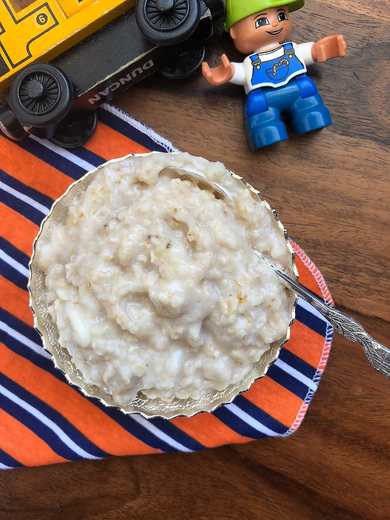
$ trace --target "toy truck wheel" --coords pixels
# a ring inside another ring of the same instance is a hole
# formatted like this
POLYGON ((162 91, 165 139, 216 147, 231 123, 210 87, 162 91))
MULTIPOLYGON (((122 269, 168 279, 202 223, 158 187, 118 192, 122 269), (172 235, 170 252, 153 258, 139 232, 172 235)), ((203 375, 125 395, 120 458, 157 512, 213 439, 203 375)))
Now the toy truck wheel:
POLYGON ((201 46, 177 51, 177 55, 166 64, 160 67, 159 72, 160 70, 161 75, 169 79, 176 80, 186 79, 194 74, 199 68, 205 57, 206 51, 205 46, 201 46))
POLYGON ((208 8, 210 9, 213 19, 217 19, 224 18, 225 12, 225 1, 223 0, 203 0, 207 7, 208 8))
POLYGON ((64 148, 71 149, 77 148, 84 145, 94 133, 96 129, 98 121, 97 111, 77 110, 72 110, 55 128, 53 134, 50 138, 51 141, 64 148))
POLYGON ((8 97, 8 102, 17 119, 26 127, 44 128, 58 124, 67 114, 71 108, 73 97, 73 89, 71 83, 62 71, 51 65, 38 63, 27 67, 17 76, 11 85, 8 97))
POLYGON ((23 139, 27 134, 27 133, 19 122, 16 118, 11 109, 6 105, 0 105, 0 131, 10 139, 15 141, 19 141, 23 139))
POLYGON ((189 38, 194 32, 198 26, 201 14, 200 4, 200 0, 138 0, 136 12, 138 26, 146 38, 158 45, 175 45, 181 43, 189 38))

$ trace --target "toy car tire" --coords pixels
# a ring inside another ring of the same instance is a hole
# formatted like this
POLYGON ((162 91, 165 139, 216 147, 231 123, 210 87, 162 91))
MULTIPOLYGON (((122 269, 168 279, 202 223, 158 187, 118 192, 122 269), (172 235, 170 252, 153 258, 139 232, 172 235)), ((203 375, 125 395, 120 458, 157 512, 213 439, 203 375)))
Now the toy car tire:
POLYGON ((98 121, 97 111, 75 110, 69 113, 55 128, 53 133, 50 137, 50 140, 57 145, 67 149, 72 149, 80 147, 84 145, 94 133, 96 129, 98 121))
POLYGON ((225 8, 225 2, 222 0, 203 0, 206 5, 208 9, 210 9, 213 19, 225 18, 224 17, 226 11, 225 8))
POLYGON ((181 43, 189 38, 195 31, 198 26, 201 15, 200 0, 138 0, 136 11, 137 22, 140 29, 146 38, 157 45, 162 46, 175 45, 181 43))
POLYGON ((6 105, 0 105, 0 131, 11 140, 18 141, 22 140, 27 134, 27 133, 19 122, 16 118, 11 109, 6 105))
POLYGON ((178 50, 176 56, 165 65, 161 66, 159 69, 160 74, 164 77, 171 80, 178 80, 185 79, 192 76, 199 68, 204 60, 206 52, 205 46, 200 46, 198 47, 193 47, 188 49, 178 50))
POLYGON ((8 102, 17 119, 20 121, 23 126, 29 127, 44 128, 58 124, 67 114, 71 107, 73 99, 73 89, 72 85, 64 73, 52 65, 38 63, 27 67, 20 73, 16 77, 11 85, 8 97, 8 102))

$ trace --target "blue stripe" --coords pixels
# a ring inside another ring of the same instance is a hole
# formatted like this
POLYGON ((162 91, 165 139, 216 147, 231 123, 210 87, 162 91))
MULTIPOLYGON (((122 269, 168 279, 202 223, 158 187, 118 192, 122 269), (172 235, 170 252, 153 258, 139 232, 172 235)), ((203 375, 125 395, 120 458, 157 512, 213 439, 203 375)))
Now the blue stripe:
POLYGON ((0 407, 1 408, 38 436, 43 441, 58 455, 67 460, 82 460, 83 458, 68 448, 61 441, 56 434, 32 415, 14 402, 1 394, 0 407))
POLYGON ((161 145, 155 142, 154 140, 144 133, 138 130, 120 118, 114 115, 108 111, 102 108, 103 109, 99 109, 99 119, 104 123, 117 131, 125 136, 142 145, 148 149, 153 151, 157 151, 166 152, 167 150, 161 145))
POLYGON ((1 394, 0 407, 1 408, 33 432, 39 437, 56 453, 60 456, 68 460, 82 460, 82 458, 64 445, 55 433, 28 412, 14 402, 1 394))
MULTIPOLYGON (((7 262, 5 259, 0 258, 0 274, 7 278, 9 280, 23 290, 27 290, 28 277, 21 273, 15 268, 9 264, 7 262)), ((0 239, 0 250, 4 251, 5 253, 16 261, 21 260, 19 263, 28 269, 28 257, 19 251, 7 241, 1 238, 0 239)))
POLYGON ((109 456, 106 452, 100 449, 71 424, 69 421, 56 410, 16 383, 3 374, 0 374, 0 383, 11 392, 28 403, 54 422, 58 426, 72 439, 75 444, 90 454, 96 457, 103 458, 109 456))
POLYGON ((260 408, 252 403, 240 394, 233 402, 242 410, 268 428, 281 435, 287 432, 288 428, 284 425, 268 414, 260 408))
MULTIPOLYGON (((286 349, 282 349, 280 354, 279 359, 285 362, 298 371, 310 379, 313 379, 316 373, 316 369, 315 369, 309 364, 288 350, 286 349)), ((310 349, 310 344, 307 348, 310 349)))
POLYGON ((74 163, 49 149, 33 139, 26 139, 18 144, 27 151, 40 159, 44 162, 46 162, 58 170, 62 171, 65 174, 75 180, 77 180, 83 176, 86 172, 85 170, 74 163))
MULTIPOLYGON (((64 383, 68 384, 65 378, 60 370, 56 369, 51 359, 41 356, 35 352, 31 350, 26 346, 13 337, 1 330, 0 331, 0 339, 3 344, 15 353, 26 359, 31 362, 36 366, 46 371, 55 377, 60 381, 64 383)), ((1 345, 0 350, 1 352, 1 345)))
POLYGON ((178 451, 168 444, 161 440, 142 426, 133 420, 130 415, 126 415, 116 408, 108 407, 104 407, 96 398, 91 400, 109 416, 123 427, 128 432, 153 448, 161 450, 165 452, 176 452, 178 451))
POLYGON ((2 170, 0 170, 0 180, 6 184, 19 192, 24 194, 38 202, 43 205, 50 209, 54 201, 50 198, 39 192, 24 184, 13 177, 12 177, 2 170))
POLYGON ((27 277, 22 274, 11 266, 4 260, 0 259, 0 273, 10 281, 23 290, 27 290, 27 284, 28 280, 27 277))
POLYGON ((38 332, 34 328, 27 325, 16 317, 0 307, 0 321, 2 321, 15 330, 16 330, 29 339, 41 346, 41 338, 38 332))
POLYGON ((9 467, 13 468, 22 467, 23 465, 18 461, 12 457, 7 453, 0 449, 0 462, 4 464, 9 467))
POLYGON ((305 399, 309 389, 305 384, 299 381, 275 365, 272 365, 267 373, 269 377, 296 395, 303 400, 305 399))
POLYGON ((326 336, 326 330, 327 326, 326 322, 322 320, 299 305, 296 306, 296 319, 306 326, 319 334, 324 337, 326 336))
POLYGON ((0 249, 2 249, 7 255, 11 257, 19 263, 23 265, 27 270, 30 258, 26 255, 6 240, 4 238, 0 237, 0 249))
POLYGON ((4 191, 5 190, 0 189, 0 201, 12 209, 16 211, 24 216, 39 226, 45 217, 45 215, 38 210, 34 208, 27 203, 19 199, 13 195, 4 191))
POLYGON ((167 420, 160 418, 149 419, 150 424, 151 423, 181 444, 193 451, 199 451, 205 448, 204 446, 196 440, 177 427, 172 423, 167 420))
POLYGON ((81 147, 79 148, 71 150, 73 154, 76 155, 81 159, 97 167, 106 162, 106 160, 96 154, 85 148, 81 147))
POLYGON ((253 428, 243 421, 238 417, 227 409, 227 408, 223 406, 212 413, 226 425, 240 435, 250 438, 257 439, 261 439, 267 436, 258 431, 253 428))

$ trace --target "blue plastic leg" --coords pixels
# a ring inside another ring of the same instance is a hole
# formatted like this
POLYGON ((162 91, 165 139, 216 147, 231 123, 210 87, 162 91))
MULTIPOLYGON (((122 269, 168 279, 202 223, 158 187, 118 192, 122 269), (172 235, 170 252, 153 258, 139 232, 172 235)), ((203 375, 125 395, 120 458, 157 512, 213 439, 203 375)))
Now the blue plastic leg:
POLYGON ((295 78, 293 82, 298 89, 300 97, 305 98, 315 96, 319 94, 317 87, 315 83, 308 75, 304 74, 295 78))
POLYGON ((294 104, 291 111, 291 120, 294 132, 300 135, 322 129, 332 124, 332 119, 329 110, 324 103, 320 95, 319 94, 304 98, 300 97, 294 104))
POLYGON ((280 110, 274 106, 270 106, 266 90, 259 89, 252 92, 248 95, 245 114, 247 133, 250 147, 254 151, 274 144, 288 138, 286 127, 281 118, 280 110))
POLYGON ((288 138, 287 130, 285 125, 281 118, 280 113, 277 109, 272 107, 260 114, 254 115, 246 119, 246 123, 249 143, 252 150, 255 150, 270 146, 279 142, 287 140, 288 138))

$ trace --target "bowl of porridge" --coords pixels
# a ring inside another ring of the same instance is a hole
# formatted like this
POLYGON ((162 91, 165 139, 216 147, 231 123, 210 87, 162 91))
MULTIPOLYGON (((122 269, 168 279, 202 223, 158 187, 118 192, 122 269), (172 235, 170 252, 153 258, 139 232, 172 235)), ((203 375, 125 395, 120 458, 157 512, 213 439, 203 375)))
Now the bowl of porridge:
POLYGON ((284 228, 269 205, 256 190, 222 165, 183 153, 154 153, 133 155, 106 163, 74 183, 54 205, 35 240, 29 279, 30 305, 45 348, 51 353, 56 366, 63 371, 68 381, 77 386, 88 396, 100 399, 105 405, 117 407, 125 413, 140 413, 146 417, 163 417, 190 416, 203 411, 211 411, 233 399, 265 374, 287 340, 295 313, 295 296, 278 279, 255 252, 259 252, 297 277, 293 253, 284 228))

